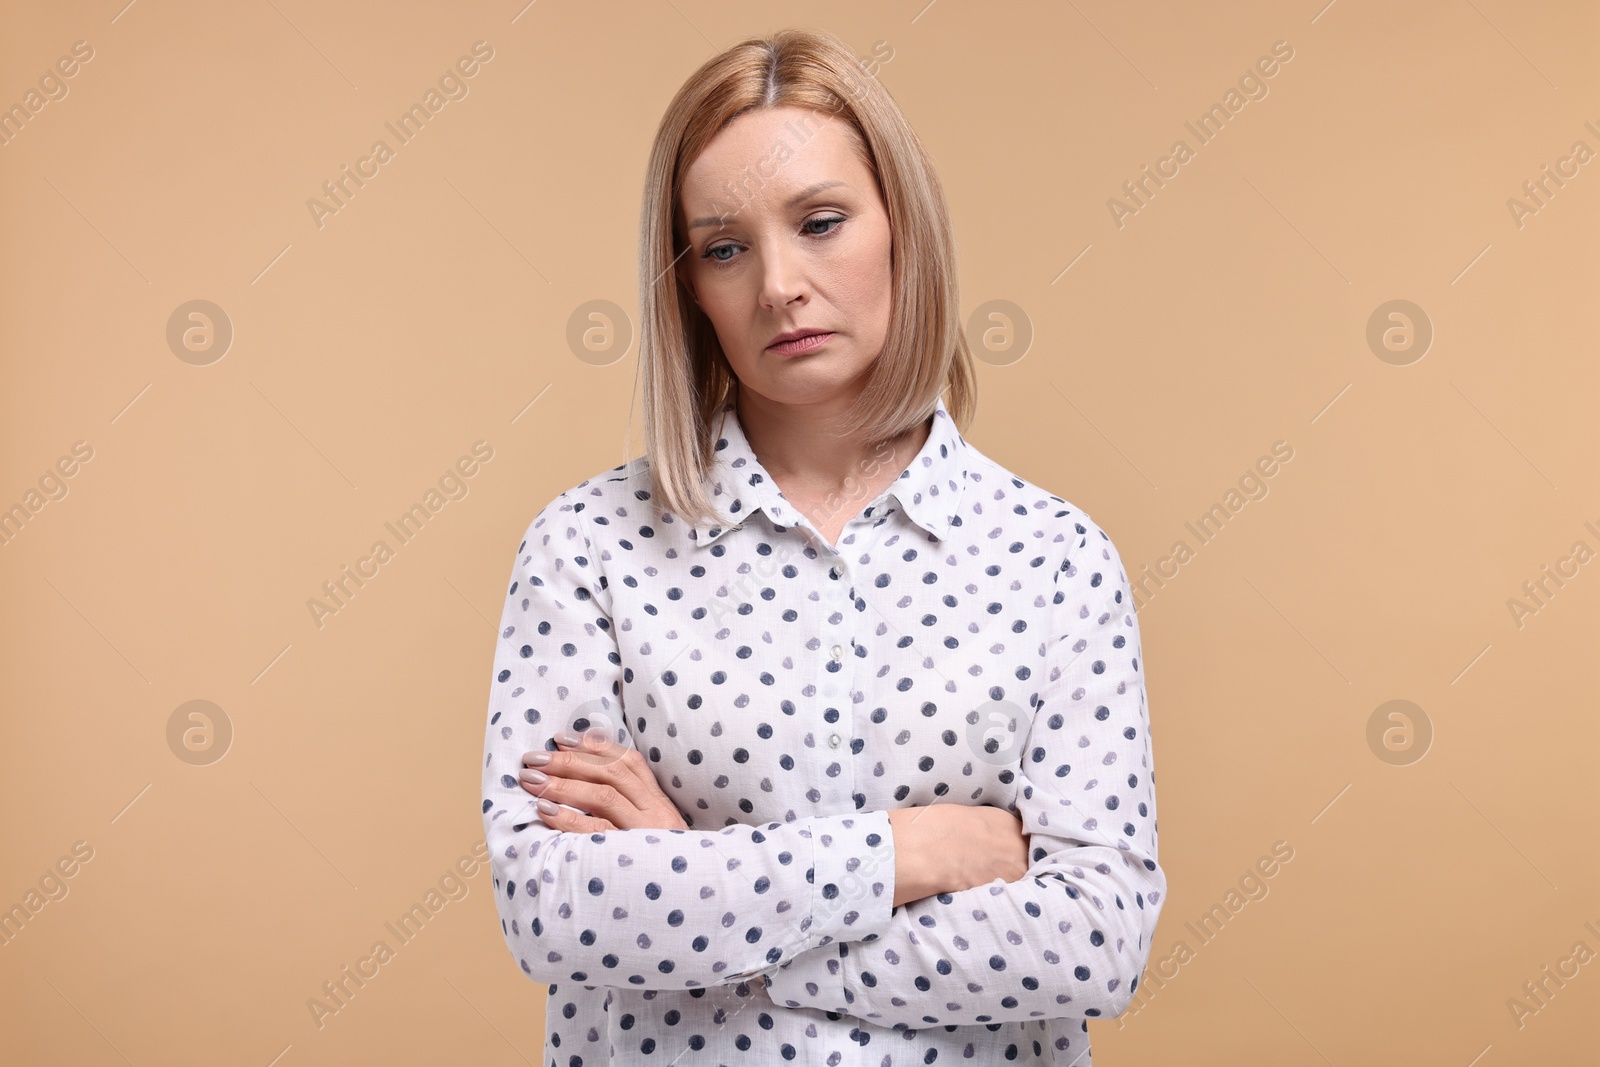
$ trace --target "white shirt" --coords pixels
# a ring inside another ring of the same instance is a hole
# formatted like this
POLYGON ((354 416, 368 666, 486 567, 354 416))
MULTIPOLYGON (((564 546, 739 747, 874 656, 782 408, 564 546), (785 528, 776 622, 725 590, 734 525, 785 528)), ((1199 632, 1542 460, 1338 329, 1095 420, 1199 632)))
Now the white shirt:
POLYGON ((833 548, 783 496, 751 451, 732 404, 725 406, 712 478, 720 523, 695 527, 652 506, 646 456, 565 490, 533 519, 517 552, 494 659, 483 771, 483 817, 504 938, 520 970, 548 987, 545 1062, 562 1067, 614 1064, 921 1064, 961 1060, 1091 1066, 1087 1020, 1115 1017, 1131 1003, 1167 888, 1158 856, 1152 757, 1137 620, 1122 563, 1107 535, 1076 507, 1002 468, 963 440, 940 401, 925 445, 889 489, 854 514, 833 548), (598 725, 641 752, 692 829, 559 833, 543 825, 517 778, 525 751, 556 748, 551 734, 598 725), (938 803, 999 806, 1017 814, 1029 836, 1029 874, 893 907, 895 847, 887 810, 938 803))

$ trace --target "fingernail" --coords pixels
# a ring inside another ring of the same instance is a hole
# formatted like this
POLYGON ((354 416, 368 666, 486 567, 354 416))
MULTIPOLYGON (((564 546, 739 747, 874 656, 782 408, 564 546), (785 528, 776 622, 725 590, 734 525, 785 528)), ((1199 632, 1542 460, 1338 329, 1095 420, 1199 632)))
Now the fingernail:
POLYGON ((521 777, 524 782, 534 786, 542 785, 548 780, 548 776, 544 772, 529 769, 522 772, 521 777))
POLYGON ((525 760, 525 764, 542 766, 549 763, 552 754, 548 752, 537 752, 529 755, 525 760))
POLYGON ((537 803, 537 807, 541 814, 548 815, 555 815, 559 813, 560 809, 559 805, 551 801, 540 798, 537 803))
POLYGON ((577 746, 580 742, 578 735, 569 731, 562 731, 554 734, 554 740, 559 744, 577 746))

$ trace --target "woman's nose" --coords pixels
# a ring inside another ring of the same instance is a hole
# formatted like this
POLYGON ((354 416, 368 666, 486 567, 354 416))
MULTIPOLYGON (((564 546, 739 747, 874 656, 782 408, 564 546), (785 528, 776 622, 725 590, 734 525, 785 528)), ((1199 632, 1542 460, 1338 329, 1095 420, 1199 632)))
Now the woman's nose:
POLYGON ((806 284, 803 269, 798 252, 785 246, 781 242, 763 247, 761 260, 762 276, 762 299, 765 304, 777 308, 785 306, 804 295, 806 284))

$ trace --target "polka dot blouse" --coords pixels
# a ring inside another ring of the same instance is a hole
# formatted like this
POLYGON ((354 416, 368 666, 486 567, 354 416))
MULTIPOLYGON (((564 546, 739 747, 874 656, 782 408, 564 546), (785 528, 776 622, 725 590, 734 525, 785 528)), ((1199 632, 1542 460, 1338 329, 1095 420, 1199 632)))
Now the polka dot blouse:
POLYGON ((1167 887, 1159 863, 1151 744, 1138 625, 1122 563, 1106 533, 1074 506, 1003 469, 963 440, 940 401, 925 445, 887 490, 861 507, 831 546, 763 471, 728 404, 719 423, 713 497, 720 521, 694 526, 652 505, 646 456, 563 491, 531 521, 516 557, 496 645, 487 722, 482 810, 502 931, 517 967, 548 988, 545 1062, 553 1067, 799 1063, 883 1067, 960 1061, 1091 1066, 1087 1020, 1118 1016, 1132 1001, 1167 887), (555 748, 553 733, 597 727, 640 751, 690 829, 563 833, 544 827, 518 777, 525 751, 555 748), (894 843, 887 811, 937 803, 998 806, 1018 814, 1029 837, 1028 874, 894 906, 894 843))

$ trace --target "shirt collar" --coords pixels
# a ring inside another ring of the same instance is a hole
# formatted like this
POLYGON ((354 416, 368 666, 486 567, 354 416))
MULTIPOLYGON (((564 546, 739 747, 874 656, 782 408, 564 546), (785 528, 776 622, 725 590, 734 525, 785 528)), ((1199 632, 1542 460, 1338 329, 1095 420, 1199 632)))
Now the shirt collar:
MULTIPOLYGON (((896 480, 860 513, 869 517, 881 513, 888 497, 892 496, 911 521, 941 541, 959 521, 959 510, 971 460, 967 444, 955 426, 942 398, 937 398, 928 439, 896 480)), ((789 503, 753 453, 738 417, 736 404, 731 400, 721 408, 721 426, 708 479, 711 505, 718 519, 699 523, 689 535, 703 547, 746 522, 756 511, 765 511, 770 521, 781 527, 798 524, 802 514, 789 503)))

